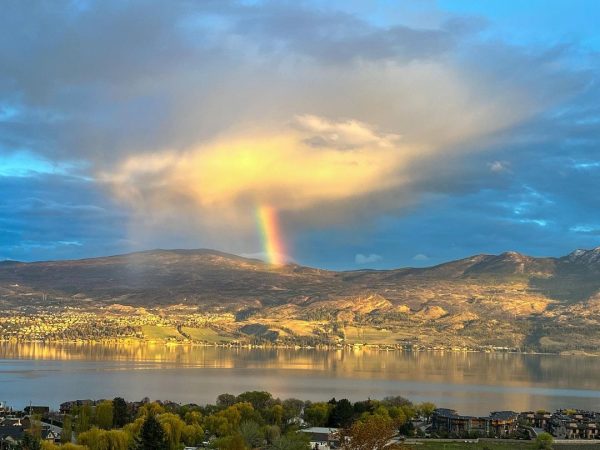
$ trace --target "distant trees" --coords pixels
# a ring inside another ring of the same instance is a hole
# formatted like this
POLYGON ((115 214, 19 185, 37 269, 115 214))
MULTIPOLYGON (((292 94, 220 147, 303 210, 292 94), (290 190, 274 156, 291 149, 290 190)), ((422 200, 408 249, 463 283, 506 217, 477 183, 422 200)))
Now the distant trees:
MULTIPOLYGON (((418 413, 428 417, 436 406, 430 403, 424 403, 416 406, 401 397, 389 397, 382 401, 370 399, 353 403, 346 399, 332 399, 328 402, 306 402, 296 399, 281 400, 264 391, 249 391, 239 395, 223 394, 218 397, 216 405, 199 406, 194 404, 181 406, 173 402, 163 403, 144 400, 139 404, 128 404, 120 397, 99 403, 87 402, 71 411, 63 420, 62 446, 41 441, 35 436, 29 436, 24 442, 23 450, 180 450, 183 446, 199 447, 209 440, 211 448, 226 450, 310 450, 307 434, 297 432, 302 419, 312 426, 324 426, 342 429, 342 445, 345 450, 390 450, 403 447, 391 444, 391 438, 399 432, 410 435, 411 418, 418 413), (71 443, 73 434, 70 430, 76 432, 78 446, 71 443)), ((39 423, 34 420, 31 432, 39 436, 39 423)))

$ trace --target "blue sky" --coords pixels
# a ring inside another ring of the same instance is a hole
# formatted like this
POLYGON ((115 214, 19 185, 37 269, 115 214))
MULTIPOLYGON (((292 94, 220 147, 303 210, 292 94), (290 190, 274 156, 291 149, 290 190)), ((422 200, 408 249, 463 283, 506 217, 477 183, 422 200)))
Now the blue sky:
POLYGON ((0 25, 0 259, 37 260, 89 257, 155 248, 213 248, 238 254, 264 256, 256 210, 264 204, 277 210, 286 257, 298 263, 335 269, 380 268, 430 265, 475 254, 513 250, 537 256, 561 256, 575 249, 600 246, 600 34, 595 23, 600 7, 596 1, 439 1, 239 2, 176 2, 107 1, 7 2, 0 25))

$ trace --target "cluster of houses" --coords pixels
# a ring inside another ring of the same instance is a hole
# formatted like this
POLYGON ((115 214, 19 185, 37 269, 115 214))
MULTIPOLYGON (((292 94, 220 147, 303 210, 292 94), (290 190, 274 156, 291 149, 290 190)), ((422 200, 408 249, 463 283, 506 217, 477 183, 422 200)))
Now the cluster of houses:
POLYGON ((17 445, 23 439, 25 432, 35 426, 39 427, 39 433, 42 440, 57 443, 61 441, 60 427, 40 421, 37 417, 41 417, 49 412, 49 407, 28 406, 22 411, 16 411, 9 407, 4 402, 0 402, 0 448, 11 448, 17 445))
POLYGON ((589 411, 569 409, 558 410, 553 413, 545 411, 528 411, 519 413, 512 411, 502 411, 492 412, 486 417, 459 415, 456 410, 440 408, 435 410, 431 418, 430 425, 425 430, 429 435, 462 437, 469 436, 517 437, 521 436, 534 437, 545 431, 558 439, 600 439, 600 413, 589 411))

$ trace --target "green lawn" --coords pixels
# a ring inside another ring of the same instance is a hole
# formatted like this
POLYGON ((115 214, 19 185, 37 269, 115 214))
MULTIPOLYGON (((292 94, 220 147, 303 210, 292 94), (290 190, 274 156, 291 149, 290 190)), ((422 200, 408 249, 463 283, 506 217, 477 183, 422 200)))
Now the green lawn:
POLYGON ((522 443, 495 441, 485 441, 483 442, 474 443, 454 442, 449 443, 431 442, 426 442, 415 444, 411 444, 410 447, 415 450, 461 450, 465 449, 474 450, 532 450, 536 448, 534 441, 527 441, 522 443))
POLYGON ((211 328, 205 327, 201 328, 197 328, 183 327, 182 330, 185 334, 189 336, 195 341, 207 342, 211 343, 228 342, 235 340, 236 338, 226 332, 222 331, 216 331, 211 328))

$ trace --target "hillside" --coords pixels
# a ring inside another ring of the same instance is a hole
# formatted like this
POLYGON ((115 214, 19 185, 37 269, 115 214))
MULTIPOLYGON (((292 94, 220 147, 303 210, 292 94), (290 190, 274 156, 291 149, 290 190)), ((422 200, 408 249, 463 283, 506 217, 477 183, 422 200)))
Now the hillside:
POLYGON ((163 341, 224 342, 268 341, 291 344, 343 344, 368 343, 392 346, 405 345, 478 348, 499 347, 558 352, 567 351, 600 352, 600 248, 592 250, 579 250, 561 258, 535 258, 512 252, 496 255, 480 255, 427 268, 372 271, 335 272, 293 265, 275 267, 260 261, 209 250, 159 250, 83 260, 24 263, 10 261, 0 262, 0 332, 3 339, 139 339, 163 341))

